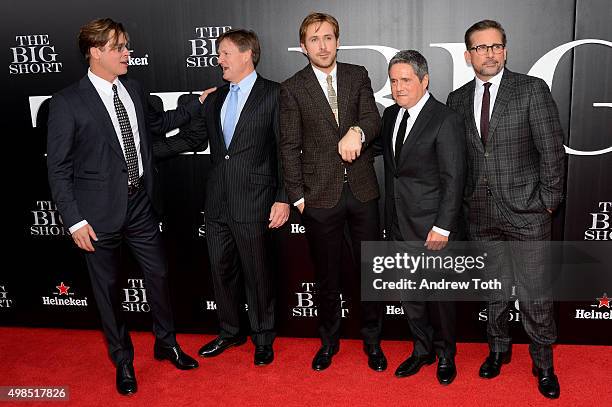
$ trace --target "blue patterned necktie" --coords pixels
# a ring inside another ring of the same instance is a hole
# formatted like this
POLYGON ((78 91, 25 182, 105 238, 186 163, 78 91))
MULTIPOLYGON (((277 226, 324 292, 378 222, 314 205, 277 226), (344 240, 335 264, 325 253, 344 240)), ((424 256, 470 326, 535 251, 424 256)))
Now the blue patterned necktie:
POLYGON ((232 84, 231 83, 230 88, 229 100, 228 102, 225 115, 223 122, 223 132, 226 148, 229 148, 230 143, 231 143, 236 124, 238 105, 238 92, 240 89, 238 85, 232 84))

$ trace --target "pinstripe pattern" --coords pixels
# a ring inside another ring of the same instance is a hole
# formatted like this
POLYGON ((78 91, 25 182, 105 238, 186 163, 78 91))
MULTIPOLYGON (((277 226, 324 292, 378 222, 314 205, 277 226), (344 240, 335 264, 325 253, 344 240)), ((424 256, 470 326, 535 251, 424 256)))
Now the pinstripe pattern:
MULTIPOLYGON (((550 238, 551 219, 546 209, 555 209, 563 198, 564 164, 563 136, 556 105, 545 82, 537 78, 515 73, 505 69, 491 117, 487 145, 483 147, 475 125, 473 109, 475 80, 470 82, 449 95, 447 104, 465 117, 468 163, 468 176, 464 199, 467 210, 467 226, 469 239, 481 241, 533 241, 528 250, 525 245, 511 245, 508 253, 499 245, 493 245, 489 258, 500 259, 494 266, 502 276, 505 288, 516 284, 523 326, 531 339, 530 352, 536 366, 540 368, 552 367, 552 344, 557 340, 552 301, 541 295, 546 288, 544 268, 545 260, 543 247, 550 238)), ((498 352, 509 350, 510 345, 507 315, 509 293, 496 293, 489 302, 487 331, 491 350, 498 352)))
POLYGON ((236 123, 230 147, 226 147, 221 126, 220 110, 229 91, 229 85, 225 85, 208 96, 199 116, 193 120, 189 127, 155 147, 156 154, 164 157, 209 142, 211 165, 206 189, 205 208, 208 247, 222 338, 238 335, 240 330, 238 312, 241 302, 242 282, 246 292, 253 341, 257 344, 271 344, 274 338, 274 313, 275 293, 268 247, 269 231, 267 227, 271 208, 274 202, 287 202, 277 151, 279 135, 278 104, 279 84, 258 76, 236 123))
POLYGON ((378 198, 379 194, 377 181, 373 165, 374 158, 370 143, 379 135, 380 119, 367 71, 364 67, 337 62, 339 125, 310 65, 309 65, 281 84, 280 120, 281 134, 280 148, 287 191, 291 203, 303 197, 308 207, 315 208, 332 208, 339 202, 342 191, 344 179, 344 169, 346 168, 350 187, 355 197, 362 203, 378 198), (361 156, 351 164, 345 164, 338 153, 338 142, 348 131, 351 126, 360 126, 366 137, 361 156))

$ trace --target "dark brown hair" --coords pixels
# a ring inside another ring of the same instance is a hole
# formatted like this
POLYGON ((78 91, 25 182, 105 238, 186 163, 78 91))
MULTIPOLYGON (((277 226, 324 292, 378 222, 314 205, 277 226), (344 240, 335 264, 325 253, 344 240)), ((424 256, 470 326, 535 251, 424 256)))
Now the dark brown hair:
POLYGON ((489 20, 485 19, 474 24, 466 31, 464 39, 466 47, 468 50, 472 47, 470 36, 476 31, 480 31, 488 29, 496 29, 501 33, 502 37, 502 42, 505 47, 507 39, 505 31, 499 22, 493 20, 489 20))
POLYGON ((110 39, 112 44, 116 44, 121 34, 123 34, 128 41, 128 35, 121 23, 116 22, 109 18, 108 18, 94 20, 81 27, 78 38, 79 49, 86 59, 89 60, 90 54, 90 48, 94 47, 98 48, 103 47, 110 39), (112 32, 112 39, 110 36, 112 32))

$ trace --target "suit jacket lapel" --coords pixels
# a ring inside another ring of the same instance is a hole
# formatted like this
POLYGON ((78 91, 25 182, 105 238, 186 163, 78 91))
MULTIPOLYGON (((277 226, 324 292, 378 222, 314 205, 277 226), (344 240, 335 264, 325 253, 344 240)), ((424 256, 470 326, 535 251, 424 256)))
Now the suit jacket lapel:
MULTIPOLYGON (((345 69, 344 65, 340 63, 337 63, 337 85, 338 93, 337 91, 338 108, 339 122, 346 118, 348 109, 349 100, 351 85, 352 81, 345 69)), ((349 123, 350 126, 352 123, 349 123)))
POLYGON ((328 101, 317 79, 312 67, 309 65, 302 70, 302 77, 304 80, 304 85, 314 102, 314 103, 320 111, 321 116, 327 120, 336 128, 338 128, 338 124, 334 116, 328 101))
POLYGON ((258 75, 256 80, 247 99, 238 119, 230 146, 230 148, 235 144, 237 139, 240 135, 243 128, 247 122, 251 121, 254 114, 259 105, 259 102, 264 94, 264 83, 260 76, 258 75))
POLYGON ((101 132, 107 139, 113 150, 117 154, 124 159, 124 155, 119 142, 116 132, 109 114, 97 91, 87 76, 81 79, 79 86, 84 102, 92 113, 93 117, 97 119, 102 127, 101 132))
POLYGON ((433 115, 433 108, 436 101, 431 93, 429 98, 423 107, 405 140, 398 163, 399 166, 405 160, 409 150, 414 146, 433 115))
POLYGON ((224 139, 222 130, 221 117, 221 109, 229 91, 229 85, 225 85, 218 90, 218 94, 215 100, 214 111, 215 133, 219 143, 227 150, 224 139))
POLYGON ((396 120, 397 120, 397 116, 400 110, 400 106, 394 103, 389 109, 388 118, 384 124, 385 128, 383 130, 382 137, 385 137, 384 144, 385 151, 384 154, 391 158, 388 161, 392 166, 394 170, 396 166, 396 162, 394 154, 393 138, 393 134, 396 120))
POLYGON ((489 127, 488 139, 487 144, 490 144, 495 134, 495 130, 501 119, 505 111, 514 91, 514 80, 513 73, 506 69, 505 69, 495 101, 489 127))

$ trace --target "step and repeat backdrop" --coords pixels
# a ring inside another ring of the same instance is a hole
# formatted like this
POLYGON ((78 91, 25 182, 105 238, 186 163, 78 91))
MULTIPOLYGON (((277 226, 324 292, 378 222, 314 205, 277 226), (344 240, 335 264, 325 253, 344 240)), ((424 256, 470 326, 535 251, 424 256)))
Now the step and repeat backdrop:
MULTIPOLYGON (((308 63, 299 50, 298 28, 305 15, 314 10, 332 14, 340 20, 340 61, 367 66, 380 111, 392 104, 386 64, 398 49, 417 49, 429 60, 431 93, 440 100, 473 77, 471 68, 464 63, 463 35, 468 26, 486 17, 500 21, 508 34, 508 68, 543 78, 549 84, 562 116, 568 165, 566 201, 554 217, 554 239, 570 241, 612 241, 612 232, 612 17, 612 3, 608 0, 543 0, 537 1, 470 0, 459 2, 450 0, 326 1, 195 1, 132 0, 128 2, 9 0, 0 5, 4 19, 0 28, 4 58, 4 79, 2 90, 4 193, 3 264, 0 274, 0 324, 78 328, 97 328, 99 321, 84 260, 62 224, 48 188, 46 173, 46 123, 50 95, 84 76, 88 67, 79 53, 76 38, 80 25, 95 18, 110 17, 123 23, 130 35, 131 55, 128 75, 140 81, 150 93, 154 107, 171 110, 191 93, 222 84, 217 51, 217 37, 229 28, 249 28, 257 32, 263 49, 258 73, 280 83, 308 63)), ((165 209, 161 224, 168 254, 174 310, 180 332, 216 332, 216 306, 209 273, 204 210, 205 185, 210 164, 207 150, 184 154, 158 163, 165 209)), ((275 233, 278 329, 283 336, 316 336, 316 291, 313 269, 299 213, 294 211, 286 225, 275 233)), ((580 301, 556 303, 560 343, 611 344, 612 312, 606 299, 612 288, 602 286, 580 301)), ((134 329, 150 329, 151 322, 143 277, 126 249, 122 258, 125 272, 121 294, 123 311, 134 329)), ((343 297, 344 337, 359 337, 359 276, 349 274, 352 264, 347 253, 339 253, 345 260, 343 297)), ((485 341, 486 305, 475 302, 459 303, 459 336, 462 341, 485 341)), ((398 303, 387 303, 384 330, 386 338, 409 338, 409 331, 398 303)), ((509 314, 517 343, 524 340, 517 302, 509 314)), ((375 162, 380 175, 381 162, 375 162)))

